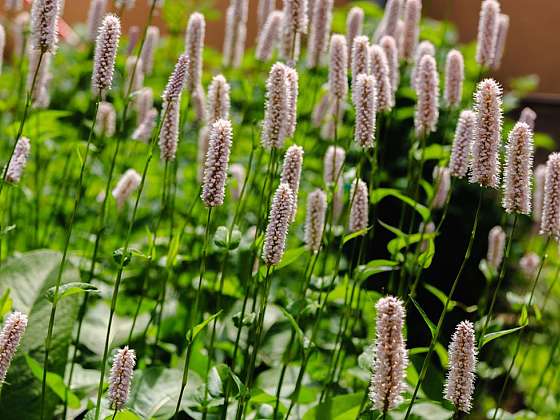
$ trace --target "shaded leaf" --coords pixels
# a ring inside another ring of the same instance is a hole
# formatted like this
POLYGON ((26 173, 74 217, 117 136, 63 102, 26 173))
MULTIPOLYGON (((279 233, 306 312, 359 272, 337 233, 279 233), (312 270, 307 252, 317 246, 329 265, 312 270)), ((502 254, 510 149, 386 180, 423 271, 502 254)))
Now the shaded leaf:
POLYGON ((416 300, 413 297, 409 296, 410 299, 419 312, 423 319, 426 324, 430 330, 432 337, 435 337, 436 329, 435 325, 432 322, 416 300))
POLYGON ((411 207, 418 212, 424 221, 428 219, 430 214, 430 210, 428 208, 409 197, 405 195, 400 191, 396 189, 384 188, 380 188, 373 191, 371 195, 370 200, 373 204, 377 203, 386 197, 391 196, 398 199, 411 207))
MULTIPOLYGON (((76 282, 71 282, 60 286, 56 300, 58 302, 64 298, 75 294, 88 293, 100 293, 98 288, 88 283, 76 282)), ((51 287, 46 294, 46 298, 53 304, 55 300, 55 287, 51 287)))
POLYGON ((513 333, 522 329, 528 324, 526 322, 525 324, 518 327, 513 328, 485 334, 480 343, 480 348, 484 347, 487 344, 493 340, 513 333))

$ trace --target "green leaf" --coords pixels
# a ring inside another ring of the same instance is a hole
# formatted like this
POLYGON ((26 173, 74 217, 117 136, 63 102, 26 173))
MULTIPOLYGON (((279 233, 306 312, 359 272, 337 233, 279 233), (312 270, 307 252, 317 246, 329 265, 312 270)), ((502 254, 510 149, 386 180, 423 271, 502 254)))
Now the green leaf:
POLYGON ((419 312, 423 319, 426 324, 430 330, 433 339, 434 336, 435 338, 436 331, 436 327, 432 322, 416 300, 413 297, 409 296, 410 299, 419 312))
MULTIPOLYGON (((179 395, 181 385, 182 369, 170 369, 162 367, 149 367, 149 368, 137 370, 135 372, 129 399, 127 406, 136 413, 141 419, 162 420, 172 419, 179 395)), ((198 374, 191 369, 188 374, 188 379, 181 405, 184 408, 197 404, 197 390, 203 383, 198 374)))
MULTIPOLYGON (((98 288, 88 283, 76 282, 71 282, 60 286, 56 300, 57 303, 64 298, 75 294, 88 293, 100 293, 98 288)), ((55 300, 55 287, 51 287, 46 294, 46 298, 53 304, 55 300)))
POLYGON ((375 204, 379 202, 387 196, 391 196, 400 200, 414 209, 418 212, 424 221, 425 221, 429 218, 430 212, 428 208, 409 197, 405 195, 397 189, 384 188, 380 188, 373 191, 370 199, 371 203, 375 204))
MULTIPOLYGON (((427 290, 437 298, 438 298, 444 307, 447 300, 447 296, 445 293, 433 286, 425 283, 424 288, 427 290)), ((447 308, 447 312, 451 311, 457 306, 457 302, 453 300, 449 300, 449 302, 447 308)))
POLYGON ((280 309, 286 318, 287 318, 298 337, 301 341, 303 343, 305 337, 303 332, 293 317, 286 309, 281 306, 279 306, 280 309))
POLYGON ((237 228, 232 229, 231 238, 229 234, 229 229, 225 226, 219 226, 216 231, 214 238, 214 243, 220 248, 228 250, 233 250, 238 247, 242 237, 241 233, 237 228))
POLYGON ((331 398, 307 411, 302 420, 334 420, 353 419, 357 417, 363 396, 363 392, 359 392, 357 393, 342 395, 331 398))
MULTIPOLYGON (((445 160, 449 157, 450 153, 450 146, 446 145, 441 145, 436 143, 428 146, 424 148, 424 161, 431 160, 445 160)), ((415 160, 421 160, 422 150, 415 150, 415 160)))
POLYGON ((10 295, 10 288, 7 288, 0 299, 0 318, 3 318, 6 314, 10 312, 13 304, 12 298, 11 300, 10 295))
MULTIPOLYGON (((418 242, 421 240, 424 241, 432 242, 435 237, 435 233, 425 233, 424 234, 420 233, 417 233, 409 235, 405 235, 401 237, 398 237, 390 241, 387 246, 388 251, 393 255, 402 249, 418 242)), ((428 245, 428 250, 422 254, 429 255, 430 251, 430 247, 428 245)), ((420 262, 420 254, 418 258, 420 262)))
POLYGON ((347 235, 345 235, 342 242, 345 244, 349 241, 357 237, 362 236, 366 234, 370 228, 371 227, 369 227, 357 231, 347 235))
MULTIPOLYGON (((72 391, 68 389, 62 377, 54 372, 47 372, 46 382, 48 387, 59 397, 61 401, 64 401, 67 395, 68 401, 68 407, 75 409, 80 407, 80 401, 76 395, 72 391)), ((28 355, 25 355, 25 359, 31 371, 37 380, 42 381, 43 373, 43 368, 41 364, 28 355)))
POLYGON ((482 339, 480 344, 480 348, 484 347, 487 344, 493 340, 504 336, 507 335, 511 334, 524 328, 527 326, 527 321, 525 324, 518 327, 513 328, 490 333, 486 333, 482 339))
POLYGON ((482 259, 479 264, 479 268, 480 270, 483 274, 487 282, 487 283, 491 283, 497 275, 496 271, 493 267, 489 265, 486 259, 482 259))
POLYGON ((209 323, 220 315, 223 311, 224 310, 221 310, 209 317, 197 325, 193 328, 189 329, 187 333, 186 338, 188 342, 193 342, 200 333, 209 323))
POLYGON ((397 270, 399 266, 398 262, 391 260, 380 259, 376 259, 371 261, 364 265, 358 267, 358 281, 362 282, 377 274, 390 271, 397 270))
MULTIPOLYGON (((28 355, 35 360, 42 360, 44 356, 44 346, 52 305, 44 296, 55 283, 61 260, 61 254, 55 251, 43 250, 35 250, 8 258, 0 268, 0 293, 4 294, 7 289, 11 289, 10 296, 13 301, 13 309, 27 314, 29 318, 28 327, 9 369, 6 381, 9 386, 3 386, 0 402, 0 418, 8 420, 15 419, 38 420, 40 416, 40 405, 41 383, 32 372, 24 355, 28 355)), ((65 299, 63 304, 59 305, 56 313, 50 349, 48 371, 63 378, 68 358, 70 344, 80 302, 76 294, 65 299)), ((49 387, 46 397, 44 411, 44 418, 54 418, 55 407, 61 402, 59 398, 49 387)), ((61 284, 80 281, 79 271, 68 262, 62 275, 61 284)))

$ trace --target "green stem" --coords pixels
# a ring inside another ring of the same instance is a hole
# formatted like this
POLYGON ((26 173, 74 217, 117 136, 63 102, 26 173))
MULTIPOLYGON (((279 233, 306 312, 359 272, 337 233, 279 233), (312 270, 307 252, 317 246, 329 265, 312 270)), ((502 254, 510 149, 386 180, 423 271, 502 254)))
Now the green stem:
POLYGON ((181 386, 173 418, 176 420, 178 416, 184 391, 188 381, 188 374, 193 344, 194 344, 193 329, 198 315, 203 278, 206 268, 206 263, 208 247, 211 218, 213 208, 209 207, 207 211, 207 216, 204 241, 203 246, 200 269, 197 288, 194 305, 190 313, 189 330, 187 334, 187 346, 181 386))
POLYGON ((44 419, 44 415, 46 392, 48 365, 48 361, 56 313, 58 294, 62 280, 62 276, 67 257, 71 236, 76 215, 82 196, 82 190, 85 171, 94 129, 94 125, 96 120, 100 101, 99 96, 95 103, 95 110, 87 141, 85 154, 84 154, 79 177, 77 195, 67 230, 62 256, 55 282, 55 287, 49 322, 45 344, 45 350, 43 366, 41 400, 41 419, 44 419))
POLYGON ((480 349, 482 340, 487 330, 490 320, 492 317, 497 296, 502 284, 503 280, 505 276, 505 270, 509 256, 517 222, 518 218, 517 212, 514 216, 513 222, 508 239, 505 251, 505 257, 501 264, 500 270, 497 283, 491 299, 491 301, 481 333, 479 339, 479 349, 480 349))
POLYGON ((442 311, 439 318, 435 333, 433 335, 428 352, 424 360, 418 380, 405 415, 405 420, 409 418, 411 411, 416 399, 419 390, 425 378, 430 360, 435 348, 446 316, 448 311, 449 304, 452 299, 453 295, 461 277, 467 262, 470 258, 473 245, 477 230, 484 189, 480 188, 478 203, 473 223, 469 241, 462 263, 453 283, 451 289, 448 294, 442 311))

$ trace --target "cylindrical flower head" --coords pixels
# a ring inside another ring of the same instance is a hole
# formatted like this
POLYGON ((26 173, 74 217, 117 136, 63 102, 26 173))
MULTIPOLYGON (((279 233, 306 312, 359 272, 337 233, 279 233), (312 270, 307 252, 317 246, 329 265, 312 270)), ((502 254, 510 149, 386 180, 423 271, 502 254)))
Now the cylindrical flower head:
POLYGON ((533 252, 529 252, 522 257, 519 262, 519 267, 524 276, 527 280, 531 280, 535 278, 540 262, 540 257, 533 252))
POLYGON ((315 0, 315 1, 312 7, 313 11, 307 48, 307 68, 314 68, 319 65, 323 56, 326 52, 327 48, 332 17, 333 0, 315 0))
POLYGON ((139 39, 140 33, 140 29, 138 26, 134 25, 128 28, 128 42, 126 52, 127 55, 130 55, 136 46, 139 39))
POLYGON ((384 412, 397 406, 402 400, 402 393, 406 387, 404 379, 408 360, 406 347, 402 332, 405 316, 405 308, 400 300, 392 296, 388 296, 379 300, 376 305, 377 316, 376 325, 375 357, 373 367, 373 376, 369 390, 369 396, 375 408, 384 412))
POLYGON ((307 203, 306 218, 304 236, 305 243, 308 249, 313 252, 317 252, 320 250, 325 224, 327 205, 327 195, 320 189, 316 189, 308 195, 307 203))
POLYGON ((356 91, 356 83, 360 74, 370 74, 369 40, 367 36, 355 36, 352 46, 351 57, 352 88, 352 99, 354 104, 356 103, 356 99, 355 95, 356 91))
POLYGON ((58 39, 58 34, 59 0, 34 0, 32 4, 31 15, 31 45, 33 49, 53 53, 55 51, 58 39))
POLYGON ((476 57, 476 62, 482 66, 488 67, 493 66, 499 27, 500 5, 496 0, 484 0, 481 6, 479 21, 476 57))
POLYGON ((425 55, 429 55, 435 58, 435 47, 431 42, 427 41, 422 41, 418 46, 416 52, 415 51, 414 65, 411 71, 410 79, 412 88, 416 89, 416 85, 419 66, 422 59, 425 55))
POLYGON ((505 245, 506 235, 503 229, 499 226, 495 226, 489 231, 488 238, 488 244, 487 257, 486 259, 489 265, 495 269, 498 269, 502 262, 504 254, 504 249, 505 245))
POLYGON ((107 102, 100 102, 98 110, 94 130, 97 136, 104 136, 110 138, 115 134, 116 124, 116 112, 113 105, 107 102))
POLYGON ((386 35, 381 38, 379 46, 384 50, 386 56, 388 65, 389 77, 391 84, 393 95, 393 97, 398 88, 400 78, 399 71, 399 62, 397 44, 394 38, 390 36, 386 35))
POLYGON ((368 188, 365 182, 360 179, 355 179, 352 185, 350 193, 350 201, 349 230, 351 232, 356 232, 367 228, 368 224, 368 213, 369 207, 368 188))
POLYGON ((195 12, 190 15, 187 28, 185 42, 185 52, 189 59, 188 64, 186 88, 191 94, 201 82, 202 70, 202 53, 204 44, 205 32, 205 21, 204 17, 201 13, 195 12))
POLYGON ((147 115, 153 108, 153 93, 152 89, 148 87, 144 87, 137 93, 135 99, 134 103, 137 113, 137 123, 140 124, 144 121, 147 115))
POLYGON ((417 98, 415 117, 415 122, 416 134, 418 137, 425 136, 436 130, 439 114, 439 77, 434 57, 429 55, 425 55, 420 62, 418 70, 416 86, 417 98))
POLYGON ((160 156, 162 160, 170 161, 175 159, 179 137, 179 127, 180 105, 179 99, 178 98, 168 102, 164 102, 161 114, 162 116, 161 127, 159 137, 160 156))
POLYGON ((404 14, 404 23, 402 36, 400 45, 399 46, 399 52, 402 58, 408 61, 412 61, 414 57, 417 48, 419 36, 421 13, 422 5, 421 0, 407 0, 405 5, 404 14))
POLYGON ((364 17, 364 13, 362 8, 358 7, 352 7, 349 11, 347 15, 346 23, 346 27, 347 45, 352 47, 354 39, 362 34, 362 30, 364 17))
POLYGON ((204 88, 199 84, 191 95, 192 104, 195 111, 196 121, 201 123, 205 123, 207 119, 207 109, 206 98, 204 88))
POLYGON ((522 111, 519 118, 519 122, 521 122, 526 123, 529 127, 530 129, 534 131, 537 115, 535 111, 528 107, 525 107, 522 111))
POLYGON ((187 71, 189 64, 189 58, 187 54, 182 54, 178 59, 173 72, 169 77, 168 82, 164 91, 162 95, 163 102, 169 102, 178 100, 185 86, 187 78, 187 71))
POLYGON ((307 0, 283 0, 284 6, 285 25, 285 30, 290 32, 294 34, 297 33, 307 33, 308 19, 307 0))
POLYGON ((346 39, 343 35, 337 34, 333 34, 331 38, 330 49, 329 83, 329 93, 339 100, 344 100, 348 91, 348 81, 347 77, 348 61, 348 55, 346 39))
POLYGON ((112 195, 115 199, 119 209, 123 207, 126 201, 130 196, 138 187, 141 181, 141 176, 133 169, 128 169, 122 176, 113 190, 112 195))
POLYGON ((506 147, 506 164, 504 174, 504 185, 503 206, 507 213, 514 212, 524 214, 530 214, 531 210, 531 198, 533 155, 533 134, 527 124, 518 122, 511 131, 508 139, 508 143, 506 147))
POLYGON ((440 167, 434 167, 433 175, 434 185, 436 188, 432 202, 432 208, 439 209, 443 207, 446 203, 449 192, 451 186, 450 175, 450 171, 448 168, 440 167))
POLYGON ((340 178, 346 155, 344 150, 342 147, 334 146, 329 146, 325 154, 324 159, 324 182, 327 184, 333 183, 340 178))
POLYGON ((541 219, 541 234, 552 235, 556 237, 560 236, 560 153, 551 153, 548 158, 546 169, 546 173, 544 191, 543 209, 541 219))
POLYGON ((470 182, 479 184, 485 187, 498 188, 500 172, 499 151, 501 140, 502 118, 502 93, 501 88, 497 82, 492 79, 485 79, 478 84, 477 90, 475 96, 475 111, 477 116, 476 120, 474 140, 472 146, 472 157, 470 178, 470 182))
POLYGON ((115 63, 121 31, 120 21, 117 16, 109 14, 105 16, 101 25, 96 42, 94 62, 94 68, 92 78, 92 90, 95 95, 104 98, 107 93, 111 88, 112 84, 115 63))
POLYGON ((546 175, 546 164, 541 164, 536 167, 534 176, 535 186, 533 204, 533 220, 538 223, 540 223, 542 218, 543 207, 544 201, 544 194, 546 175))
POLYGON ((504 14, 500 14, 498 21, 498 29, 497 36, 494 53, 493 64, 493 69, 498 69, 500 68, 505 49, 509 27, 509 16, 504 14))
POLYGON ((296 70, 290 67, 286 67, 287 98, 287 117, 286 124, 287 128, 286 137, 292 137, 295 133, 297 122, 297 104, 299 92, 299 79, 298 74, 296 70))
POLYGON ((293 194, 289 185, 285 183, 281 183, 277 189, 274 195, 269 216, 268 225, 266 231, 263 249, 263 259, 266 265, 270 266, 278 264, 281 260, 284 254, 287 235, 292 214, 292 210, 294 199, 293 194))
MULTIPOLYGON (((418 229, 420 234, 423 238, 427 237, 429 235, 434 233, 436 229, 435 225, 433 222, 429 222, 426 226, 423 222, 421 222, 418 229)), ((419 251, 422 253, 427 251, 429 246, 429 240, 425 239, 423 239, 419 246, 419 251)))
POLYGON ((401 0, 388 0, 385 7, 385 12, 383 18, 383 29, 376 38, 377 42, 383 35, 396 36, 397 28, 400 15, 401 7, 401 0))
POLYGON ((459 117, 456 128, 449 165, 450 174, 455 177, 462 178, 466 176, 468 169, 471 150, 471 146, 476 122, 476 114, 470 110, 463 110, 459 117))
POLYGON ((240 198, 246 174, 245 169, 242 164, 232 164, 230 168, 230 172, 232 177, 232 182, 230 186, 231 193, 234 200, 239 200, 240 198))
POLYGON ((153 108, 147 112, 145 117, 140 123, 133 133, 131 137, 132 139, 148 143, 151 137, 156 124, 157 114, 157 109, 153 108))
POLYGON ((288 130, 287 124, 288 112, 288 88, 286 72, 286 66, 281 63, 277 63, 272 66, 267 82, 266 88, 267 88, 264 120, 261 140, 264 147, 269 148, 282 148, 288 130))
POLYGON ((126 80, 125 89, 130 89, 130 93, 135 92, 139 90, 143 87, 144 82, 143 63, 141 58, 137 60, 136 56, 129 56, 126 61, 126 80))
POLYGON ((365 148, 369 148, 374 147, 376 112, 376 82, 374 77, 366 74, 359 74, 357 79, 355 97, 355 102, 356 112, 354 136, 356 143, 365 148))
POLYGON ((258 26, 259 30, 263 30, 262 29, 269 17, 274 11, 275 7, 275 0, 259 0, 258 5, 257 14, 257 18, 258 26))
POLYGON ((102 21, 103 16, 105 15, 106 7, 107 0, 91 0, 89 9, 88 13, 87 24, 87 32, 89 41, 94 41, 97 36, 98 29, 102 21))
POLYGON ((153 67, 154 57, 155 51, 159 42, 160 34, 159 28, 156 26, 149 26, 147 30, 145 40, 141 54, 142 66, 142 70, 144 74, 149 75, 153 72, 153 67))
POLYGON ((200 129, 198 137, 197 158, 197 181, 202 182, 204 178, 204 168, 207 154, 209 145, 209 130, 207 126, 205 126, 200 129))
POLYGON ((133 373, 136 362, 136 358, 135 351, 126 346, 117 352, 113 360, 109 381, 108 399, 112 408, 116 410, 121 410, 125 405, 128 399, 130 388, 132 381, 133 373))
POLYGON ((332 105, 332 98, 329 93, 327 89, 323 89, 323 93, 319 101, 315 105, 311 117, 311 122, 314 128, 318 128, 320 127, 328 111, 332 105))
POLYGON ((30 141, 27 137, 20 137, 16 145, 13 155, 10 160, 8 166, 6 173, 6 181, 14 184, 19 182, 28 160, 31 146, 30 141))
POLYGON ((278 44, 280 39, 282 20, 283 22, 283 13, 280 11, 273 11, 268 17, 262 29, 260 30, 255 53, 257 59, 261 61, 269 61, 272 55, 274 49, 278 44))
POLYGON ((474 387, 476 364, 475 332, 473 324, 468 321, 463 321, 458 324, 454 333, 448 350, 449 358, 449 368, 446 382, 444 390, 444 396, 446 400, 451 401, 458 410, 465 413, 469 413, 472 406, 472 398, 474 391, 474 387))
POLYGON ((215 207, 223 205, 225 194, 225 189, 230 152, 232 141, 232 127, 230 121, 223 119, 219 119, 211 125, 209 132, 209 141, 208 150, 205 163, 204 177, 201 196, 202 200, 207 207, 215 207))
POLYGON ((462 96, 464 73, 464 62, 462 54, 457 50, 453 49, 447 54, 445 74, 445 82, 444 97, 446 105, 451 108, 460 106, 462 96))
POLYGON ((208 90, 208 123, 211 124, 219 119, 229 119, 230 101, 230 87, 224 76, 222 74, 214 76, 208 90))
POLYGON ((280 182, 288 184, 292 192, 294 200, 292 207, 292 213, 290 221, 292 223, 295 219, 297 208, 297 202, 299 190, 300 179, 303 162, 304 151, 302 147, 297 145, 292 145, 286 151, 283 164, 280 182))
POLYGON ((376 82, 377 100, 376 104, 378 112, 386 112, 391 110, 394 105, 394 96, 390 78, 388 61, 384 50, 378 45, 372 45, 369 50, 372 75, 375 77, 376 82))
POLYGON ((13 312, 7 316, 0 334, 0 384, 4 383, 9 367, 27 327, 28 319, 25 314, 18 312, 13 312))

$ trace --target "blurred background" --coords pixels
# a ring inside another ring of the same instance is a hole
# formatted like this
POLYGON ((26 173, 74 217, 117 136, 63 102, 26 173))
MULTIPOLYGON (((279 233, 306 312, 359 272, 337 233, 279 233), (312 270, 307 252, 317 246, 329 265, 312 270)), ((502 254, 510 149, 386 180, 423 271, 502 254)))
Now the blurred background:
MULTIPOLYGON (((560 12, 560 0, 531 0, 530 4, 519 0, 500 0, 502 11, 510 16, 510 29, 508 35, 507 46, 501 68, 494 76, 506 86, 511 79, 525 75, 536 75, 539 81, 537 89, 527 97, 522 106, 531 106, 538 114, 537 129, 556 137, 560 135, 560 126, 554 117, 560 109, 560 79, 557 75, 557 70, 560 66, 560 56, 557 52, 560 45, 560 26, 556 23, 560 12)), ((442 20, 449 20, 457 27, 460 42, 470 42, 476 38, 480 0, 423 0, 423 16, 442 20)), ((211 11, 215 18, 207 21, 206 43, 217 49, 221 49, 224 33, 224 16, 229 0, 183 0, 184 7, 191 10, 204 9, 206 14, 211 11)), ((66 0, 64 18, 70 25, 87 20, 88 0, 66 0)), ((133 9, 125 12, 123 22, 125 30, 132 25, 143 25, 148 12, 148 0, 137 0, 133 9)), ((258 0, 249 0, 248 47, 253 45, 256 35, 256 13, 258 0)), ((335 0, 336 6, 343 6, 351 2, 347 0, 335 0)), ((156 23, 165 31, 162 20, 156 18, 156 23)), ((282 0, 277 0, 277 7, 282 8, 282 0)), ((386 0, 374 0, 382 6, 386 0)))

